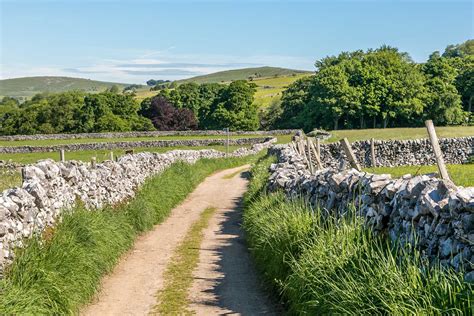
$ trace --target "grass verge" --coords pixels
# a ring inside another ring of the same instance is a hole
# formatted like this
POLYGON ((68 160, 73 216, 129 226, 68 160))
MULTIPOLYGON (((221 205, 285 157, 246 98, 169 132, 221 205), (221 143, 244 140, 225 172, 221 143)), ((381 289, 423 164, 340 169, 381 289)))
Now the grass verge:
POLYGON ((212 216, 215 212, 216 208, 210 207, 203 211, 198 220, 193 224, 183 240, 177 248, 164 274, 164 289, 157 294, 158 304, 154 309, 152 313, 157 313, 163 315, 174 315, 193 314, 187 308, 189 304, 188 296, 188 292, 193 280, 193 271, 197 265, 199 260, 199 250, 203 237, 203 230, 207 227, 212 216))
POLYGON ((146 181, 132 200, 114 208, 110 207, 99 211, 88 211, 81 207, 65 214, 62 221, 53 229, 46 232, 42 238, 38 237, 28 240, 26 247, 17 251, 15 261, 5 272, 5 276, 0 282, 0 314, 66 314, 77 313, 81 305, 88 303, 99 288, 101 277, 112 270, 120 256, 130 248, 137 235, 152 228, 155 224, 159 223, 206 177, 215 171, 234 167, 254 161, 258 156, 251 157, 220 159, 203 159, 192 165, 180 162, 174 164, 162 173, 146 181))
POLYGON ((288 201, 282 193, 266 194, 264 188, 268 175, 268 167, 272 160, 268 158, 261 161, 253 171, 248 193, 245 197, 244 226, 248 243, 258 268, 273 289, 280 294, 290 313, 302 315, 351 314, 375 314, 416 315, 449 314, 453 315, 472 314, 473 308, 473 289, 472 284, 465 283, 461 274, 442 269, 437 266, 430 267, 416 255, 409 255, 402 249, 389 243, 385 238, 374 236, 364 228, 362 220, 351 212, 345 218, 337 219, 325 217, 319 209, 313 209, 303 200, 288 201))

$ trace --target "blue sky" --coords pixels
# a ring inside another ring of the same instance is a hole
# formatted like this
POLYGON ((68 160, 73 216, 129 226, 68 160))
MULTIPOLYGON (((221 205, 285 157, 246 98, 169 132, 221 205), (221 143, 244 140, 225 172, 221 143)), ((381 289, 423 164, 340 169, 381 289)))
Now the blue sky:
POLYGON ((435 50, 442 50, 449 44, 459 43, 473 37, 473 1, 390 1, 386 0, 372 1, 263 1, 242 0, 186 1, 182 0, 168 1, 93 1, 83 0, 17 1, 0 0, 1 25, 0 78, 40 75, 61 75, 120 82, 142 83, 148 79, 176 79, 228 69, 266 65, 313 70, 314 60, 343 51, 378 47, 383 44, 394 46, 409 53, 415 61, 423 61, 435 50))

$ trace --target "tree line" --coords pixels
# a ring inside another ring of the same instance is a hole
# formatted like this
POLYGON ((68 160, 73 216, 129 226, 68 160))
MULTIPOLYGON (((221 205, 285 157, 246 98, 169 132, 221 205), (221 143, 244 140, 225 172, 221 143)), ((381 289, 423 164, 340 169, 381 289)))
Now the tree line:
POLYGON ((15 98, 5 97, 0 102, 0 135, 29 134, 112 132, 162 130, 217 129, 228 127, 232 130, 254 130, 259 128, 257 110, 253 103, 254 99, 255 85, 244 81, 236 81, 228 85, 218 84, 208 84, 198 85, 194 83, 183 84, 174 89, 163 89, 157 96, 138 102, 132 94, 120 94, 117 88, 94 94, 76 91, 51 94, 47 93, 37 94, 31 99, 21 104, 15 98))
POLYGON ((241 80, 226 84, 211 83, 207 84, 185 83, 180 85, 166 81, 153 80, 147 83, 158 87, 156 96, 138 102, 128 90, 121 93, 116 86, 104 92, 94 94, 77 91, 52 94, 39 94, 21 104, 15 98, 5 97, 0 103, 0 134, 71 133, 118 131, 213 129, 249 130, 283 128, 302 128, 307 131, 314 128, 335 129, 421 126, 426 119, 431 119, 438 125, 474 124, 474 39, 461 44, 448 46, 442 54, 434 52, 425 63, 415 63, 408 54, 388 46, 362 51, 344 52, 336 56, 329 56, 317 61, 315 73, 294 82, 283 93, 281 99, 275 98, 267 109, 258 109, 254 102, 255 84, 249 81, 241 80))
POLYGON ((284 91, 280 102, 273 102, 262 119, 267 128, 302 128, 309 131, 314 128, 333 129, 342 129, 388 127, 406 127, 421 126, 426 119, 431 119, 438 125, 472 124, 474 119, 473 113, 474 87, 474 39, 461 44, 448 46, 443 54, 436 52, 432 53, 426 63, 418 64, 412 61, 409 55, 389 46, 383 46, 375 50, 344 52, 336 56, 330 56, 317 61, 315 75, 301 79, 292 84, 284 91))

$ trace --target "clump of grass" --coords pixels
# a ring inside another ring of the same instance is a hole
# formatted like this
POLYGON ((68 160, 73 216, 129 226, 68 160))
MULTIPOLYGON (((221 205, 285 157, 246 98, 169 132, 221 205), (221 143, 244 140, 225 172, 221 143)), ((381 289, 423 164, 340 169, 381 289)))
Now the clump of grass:
POLYGON ((193 271, 197 265, 199 260, 199 250, 203 237, 203 230, 207 227, 212 216, 217 209, 212 207, 204 210, 199 219, 195 222, 187 233, 184 239, 177 248, 164 274, 164 289, 157 294, 159 303, 154 309, 153 313, 157 313, 163 315, 175 315, 192 314, 187 308, 189 304, 188 296, 188 292, 193 280, 193 271))
POLYGON ((291 313, 304 315, 348 314, 471 314, 473 307, 472 284, 464 283, 462 274, 435 266, 431 267, 416 255, 409 255, 401 248, 380 237, 372 235, 364 226, 361 219, 349 211, 347 217, 337 219, 325 216, 317 209, 313 209, 303 200, 288 201, 282 193, 266 194, 262 187, 268 176, 268 160, 263 160, 260 165, 253 169, 249 193, 246 197, 244 217, 244 226, 249 244, 257 265, 270 285, 277 290, 291 313))
POLYGON ((245 172, 246 168, 242 168, 244 169, 240 169, 236 171, 226 175, 221 178, 226 179, 231 179, 238 175, 239 174, 241 174, 244 170, 245 172))
POLYGON ((22 180, 20 172, 15 170, 16 171, 10 170, 0 169, 0 192, 6 189, 21 186, 22 182, 22 180))
POLYGON ((29 240, 26 247, 17 251, 14 263, 6 270, 4 279, 0 280, 0 314, 66 314, 77 313, 80 307, 91 299, 98 289, 101 277, 112 269, 121 255, 131 247, 136 236, 142 232, 150 229, 165 218, 175 206, 179 203, 208 175, 218 170, 234 167, 254 161, 258 157, 248 157, 244 158, 214 159, 203 159, 192 165, 180 162, 174 164, 162 173, 148 180, 141 188, 134 199, 117 207, 96 211, 89 211, 80 207, 64 215, 63 219, 45 239, 33 238, 29 240))

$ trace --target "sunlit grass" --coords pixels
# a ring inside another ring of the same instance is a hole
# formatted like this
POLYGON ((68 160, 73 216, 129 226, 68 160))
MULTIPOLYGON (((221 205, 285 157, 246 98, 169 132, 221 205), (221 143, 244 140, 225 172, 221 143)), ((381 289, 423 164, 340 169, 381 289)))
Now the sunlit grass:
MULTIPOLYGON (((434 165, 429 166, 412 166, 390 167, 364 168, 364 170, 371 173, 382 174, 391 174, 393 178, 397 178, 407 174, 415 175, 419 175, 431 173, 438 173, 438 168, 434 165)), ((465 164, 461 165, 447 165, 449 175, 452 181, 456 184, 460 186, 474 186, 474 164, 465 164)))
POLYGON ((199 261, 199 252, 201 243, 203 239, 203 230, 207 227, 212 216, 216 212, 216 207, 209 207, 202 212, 199 218, 191 227, 183 240, 176 249, 168 265, 164 274, 164 287, 157 295, 158 303, 151 314, 157 313, 161 315, 177 315, 192 314, 188 308, 189 302, 188 295, 189 289, 193 281, 193 271, 196 267, 199 261))
MULTIPOLYGON (((90 161, 92 157, 96 157, 98 162, 108 160, 110 156, 110 152, 113 152, 114 157, 121 156, 125 153, 125 149, 116 149, 112 150, 89 150, 66 152, 65 155, 66 160, 71 160, 90 161)), ((39 153, 22 153, 0 154, 0 160, 11 160, 15 162, 26 164, 30 164, 42 159, 52 159, 59 162, 59 152, 41 152, 39 153)), ((162 153, 177 149, 186 150, 215 149, 222 152, 226 152, 226 146, 222 145, 211 145, 209 146, 189 146, 167 147, 151 147, 133 148, 134 152, 153 152, 162 153)), ((292 135, 279 135, 276 136, 278 143, 287 143, 291 141, 292 135)), ((229 146, 229 152, 230 152, 243 147, 247 148, 252 147, 249 145, 233 145, 229 146)))
POLYGON ((21 173, 18 171, 14 170, 10 170, 0 169, 0 192, 6 189, 17 187, 21 186, 22 182, 21 173))
MULTIPOLYGON (((351 142, 362 140, 368 140, 372 138, 383 140, 391 139, 394 140, 400 140, 413 139, 428 138, 427 130, 423 127, 418 128, 397 128, 375 129, 342 130, 329 131, 333 136, 327 141, 334 142, 346 137, 351 142)), ((436 131, 439 138, 474 136, 474 126, 452 126, 448 127, 436 127, 436 131)))

